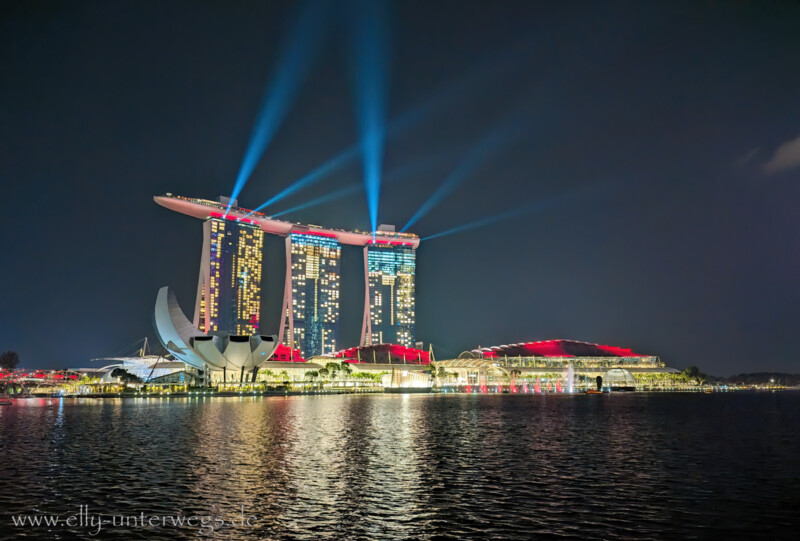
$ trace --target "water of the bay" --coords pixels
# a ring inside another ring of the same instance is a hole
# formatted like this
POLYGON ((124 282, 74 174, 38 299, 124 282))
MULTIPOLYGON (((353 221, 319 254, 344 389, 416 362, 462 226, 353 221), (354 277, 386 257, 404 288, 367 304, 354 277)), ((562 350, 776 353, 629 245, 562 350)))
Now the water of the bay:
POLYGON ((589 538, 789 538, 800 529, 800 392, 778 393, 555 395, 390 395, 82 400, 30 399, 0 409, 0 538, 65 539, 211 538, 228 539, 406 539, 479 537, 522 538, 553 536, 589 538), (55 526, 14 525, 24 516, 57 516, 61 522, 55 526), (194 516, 192 524, 173 525, 194 516))

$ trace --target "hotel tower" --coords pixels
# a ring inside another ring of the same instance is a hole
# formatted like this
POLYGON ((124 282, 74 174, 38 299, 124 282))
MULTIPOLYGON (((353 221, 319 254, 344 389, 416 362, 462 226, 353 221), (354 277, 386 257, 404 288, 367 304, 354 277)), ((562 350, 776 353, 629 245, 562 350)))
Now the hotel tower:
POLYGON ((339 346, 340 272, 341 247, 333 234, 305 229, 293 231, 286 239, 286 250, 287 268, 284 300, 279 338, 289 347, 300 350, 303 357, 334 353, 339 346))
POLYGON ((415 346, 415 249, 410 244, 372 243, 364 248, 366 283, 364 318, 361 345, 369 345, 390 343, 411 347, 415 346))
POLYGON ((248 335, 257 334, 260 320, 263 250, 263 232, 255 225, 229 221, 216 217, 207 218, 203 226, 204 236, 193 325, 207 334, 221 334, 248 335))
POLYGON ((216 201, 165 194, 154 198, 158 204, 172 210, 204 220, 204 239, 194 321, 196 327, 205 333, 258 334, 261 299, 264 232, 286 238, 286 271, 278 340, 293 349, 299 349, 305 358, 332 353, 344 348, 339 337, 341 288, 341 245, 363 246, 365 297, 360 345, 395 344, 411 347, 415 346, 415 251, 420 241, 416 235, 394 231, 394 227, 382 225, 374 232, 350 231, 278 220, 259 212, 237 207, 235 200, 229 208, 226 197, 216 201))

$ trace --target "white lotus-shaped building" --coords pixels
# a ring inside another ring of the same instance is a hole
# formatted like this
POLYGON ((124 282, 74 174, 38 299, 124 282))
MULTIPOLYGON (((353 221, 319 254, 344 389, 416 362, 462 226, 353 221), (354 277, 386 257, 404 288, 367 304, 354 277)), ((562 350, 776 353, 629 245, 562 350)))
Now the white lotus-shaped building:
POLYGON ((277 337, 273 335, 208 335, 200 331, 190 322, 181 309, 173 291, 166 285, 159 290, 154 310, 154 324, 157 335, 163 346, 177 359, 205 373, 209 371, 222 371, 224 380, 229 382, 232 378, 238 381, 254 381, 259 365, 270 359, 278 345, 277 337))

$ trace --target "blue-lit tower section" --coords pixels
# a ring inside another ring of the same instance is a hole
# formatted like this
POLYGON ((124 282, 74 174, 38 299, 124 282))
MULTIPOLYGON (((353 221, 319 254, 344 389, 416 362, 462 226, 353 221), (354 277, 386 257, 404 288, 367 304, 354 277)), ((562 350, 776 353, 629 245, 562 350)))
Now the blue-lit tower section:
POLYGON ((341 247, 335 235, 322 232, 293 231, 286 239, 287 272, 280 338, 285 345, 300 350, 304 358, 331 353, 339 350, 339 321, 341 276, 340 271, 341 247))
POLYGON ((204 238, 194 318, 194 325, 200 330, 209 334, 223 334, 248 335, 258 333, 261 303, 261 289, 263 258, 263 232, 257 225, 217 217, 207 219, 204 224, 204 238))
POLYGON ((366 287, 364 321, 362 329, 362 345, 388 344, 398 344, 409 347, 415 347, 415 250, 411 243, 401 242, 376 241, 365 246, 365 265, 366 287))

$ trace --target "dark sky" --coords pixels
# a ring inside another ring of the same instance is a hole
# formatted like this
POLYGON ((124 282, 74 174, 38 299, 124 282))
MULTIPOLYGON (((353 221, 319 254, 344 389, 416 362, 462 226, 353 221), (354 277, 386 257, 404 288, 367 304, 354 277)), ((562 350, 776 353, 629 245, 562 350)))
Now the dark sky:
MULTIPOLYGON (((414 124, 385 143, 384 175, 419 162, 428 165, 384 187, 378 221, 401 226, 485 135, 512 122, 523 125, 413 228, 422 237, 529 204, 533 210, 485 227, 424 242, 418 252, 418 338, 456 353, 468 348, 550 338, 569 338, 629 347, 661 356, 672 367, 695 365, 716 375, 765 370, 798 371, 800 236, 800 1, 574 2, 400 1, 392 9, 387 102, 389 120, 424 103, 434 104, 414 124), (536 202, 588 190, 537 209, 536 202)), ((294 4, 274 2, 5 2, 0 5, 0 174, 3 198, 0 315, 0 350, 18 350, 25 367, 87 367, 89 358, 112 354, 152 332, 151 313, 158 287, 173 285, 186 312, 193 308, 201 244, 201 222, 156 206, 151 197, 165 192, 210 198, 230 194, 264 94, 294 17, 294 4)), ((329 33, 281 126, 241 194, 239 204, 252 208, 358 140, 347 12, 340 3, 325 25, 329 33)), ((361 194, 292 214, 291 219, 336 227, 369 228, 366 198, 361 194)), ((348 346, 358 340, 363 292, 359 249, 344 249, 343 338, 348 346)), ((276 333, 284 267, 280 238, 266 243, 267 279, 262 328, 276 333)), ((269 210, 279 211, 362 179, 357 162, 269 210)))

